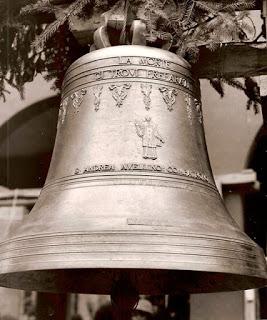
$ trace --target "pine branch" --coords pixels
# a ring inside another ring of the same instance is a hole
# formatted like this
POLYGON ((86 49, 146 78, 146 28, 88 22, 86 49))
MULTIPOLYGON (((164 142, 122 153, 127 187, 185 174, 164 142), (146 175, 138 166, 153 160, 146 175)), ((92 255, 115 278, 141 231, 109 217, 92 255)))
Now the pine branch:
POLYGON ((30 4, 25 6, 20 10, 20 14, 25 15, 34 13, 39 12, 44 12, 53 13, 54 11, 55 10, 53 5, 51 5, 50 0, 39 0, 41 1, 36 1, 38 2, 34 4, 30 4))
POLYGON ((100 8, 104 10, 107 10, 108 8, 108 0, 95 0, 94 3, 95 8, 100 8))
POLYGON ((69 6, 62 15, 62 16, 50 24, 39 37, 36 38, 32 45, 32 47, 36 49, 36 50, 41 49, 42 49, 49 38, 51 38, 59 28, 62 25, 67 21, 68 21, 70 17, 79 14, 82 10, 87 4, 91 3, 91 0, 76 0, 75 2, 69 5, 69 6))
POLYGON ((212 41, 212 40, 206 44, 206 46, 209 50, 214 51, 219 49, 222 44, 223 43, 217 40, 212 41))
POLYGON ((214 79, 209 79, 211 85, 217 92, 221 97, 221 98, 224 97, 225 92, 224 91, 223 83, 221 79, 222 78, 212 78, 214 79))
POLYGON ((194 63, 198 60, 199 52, 199 48, 197 46, 193 45, 193 46, 190 47, 190 46, 185 47, 184 51, 185 51, 183 56, 186 60, 192 62, 190 63, 194 63))
POLYGON ((256 81, 250 77, 246 78, 245 79, 245 84, 243 85, 239 80, 231 78, 219 77, 221 78, 210 79, 210 83, 211 85, 220 95, 222 98, 224 95, 224 91, 223 84, 225 83, 234 88, 242 91, 246 94, 248 98, 246 106, 247 110, 250 110, 253 105, 254 112, 255 114, 259 113, 261 104, 262 104, 262 98, 260 95, 260 90, 258 85, 256 81))
POLYGON ((208 14, 215 15, 217 14, 219 10, 218 9, 218 5, 213 3, 208 3, 204 1, 196 1, 195 4, 196 2, 196 7, 208 13, 208 14))
POLYGON ((255 5, 255 0, 240 0, 226 5, 221 9, 224 11, 235 11, 240 9, 244 10, 245 9, 252 9, 255 5))
POLYGON ((183 23, 187 24, 192 21, 193 13, 194 13, 195 1, 193 0, 186 0, 185 8, 182 20, 183 20, 183 23))
POLYGON ((33 41, 32 46, 35 50, 41 50, 43 49, 44 45, 48 40, 58 29, 62 24, 64 24, 66 20, 64 19, 58 19, 53 22, 45 29, 41 35, 40 35, 33 41))
POLYGON ((231 79, 223 77, 220 79, 225 83, 232 87, 243 91, 245 90, 245 86, 239 81, 235 79, 231 78, 231 79))
MULTIPOLYGON (((120 42, 126 43, 126 29, 129 7, 135 13, 136 17, 144 21, 147 27, 147 40, 152 43, 160 39, 172 38, 174 46, 181 52, 185 53, 191 51, 194 46, 193 41, 198 45, 206 44, 211 50, 215 50, 223 42, 239 39, 247 39, 246 31, 251 33, 252 29, 248 23, 243 23, 243 29, 241 22, 244 18, 244 14, 237 17, 233 10, 244 8, 249 8, 254 4, 254 0, 221 1, 215 2, 208 2, 201 0, 184 0, 180 2, 172 0, 119 0, 112 2, 113 5, 111 9, 105 13, 106 22, 111 15, 119 13, 124 16, 124 26, 121 35, 120 42), (173 11, 166 11, 166 7, 171 3, 177 9, 173 11), (188 45, 188 51, 184 44, 181 39, 188 45), (176 47, 183 45, 180 50, 176 47)), ((82 11, 86 4, 91 3, 91 0, 76 0, 65 9, 62 9, 62 15, 55 21, 49 25, 46 29, 33 43, 33 48, 42 48, 47 40, 54 34, 63 23, 68 22, 70 29, 72 28, 72 21, 74 17, 82 11)), ((29 12, 33 10, 51 10, 54 8, 49 7, 49 0, 40 0, 34 5, 26 6, 23 12, 29 12)), ((107 6, 107 0, 95 0, 93 5, 99 7, 103 7, 107 6)))

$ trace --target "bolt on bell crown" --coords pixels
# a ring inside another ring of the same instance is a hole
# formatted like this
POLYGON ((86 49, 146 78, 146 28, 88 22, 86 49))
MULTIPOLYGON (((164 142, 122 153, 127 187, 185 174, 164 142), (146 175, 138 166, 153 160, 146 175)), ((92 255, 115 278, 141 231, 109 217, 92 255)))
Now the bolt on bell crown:
POLYGON ((39 198, 30 215, 0 243, 0 285, 28 290, 60 292, 86 292, 104 294, 110 293, 113 283, 123 274, 133 284, 140 294, 159 294, 181 292, 208 292, 238 290, 262 286, 266 283, 266 264, 262 250, 246 235, 240 230, 226 209, 214 183, 206 148, 198 83, 192 77, 188 63, 171 53, 160 49, 138 46, 120 46, 102 49, 83 56, 70 67, 65 77, 59 114, 57 137, 47 180, 39 198))

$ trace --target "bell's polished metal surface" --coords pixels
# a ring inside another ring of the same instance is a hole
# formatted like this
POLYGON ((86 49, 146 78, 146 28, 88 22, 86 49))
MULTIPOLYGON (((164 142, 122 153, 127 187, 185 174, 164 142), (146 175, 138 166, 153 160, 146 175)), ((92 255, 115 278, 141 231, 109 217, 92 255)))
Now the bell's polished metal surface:
POLYGON ((83 56, 70 67, 65 77, 59 116, 57 136, 52 160, 46 183, 32 212, 0 245, 0 285, 38 291, 110 293, 114 282, 122 277, 133 284, 140 294, 158 294, 180 292, 206 292, 236 290, 261 286, 266 283, 266 265, 262 250, 240 230, 227 211, 216 189, 208 160, 203 129, 199 89, 190 74, 190 67, 186 62, 170 52, 142 46, 121 46, 101 49, 83 56))

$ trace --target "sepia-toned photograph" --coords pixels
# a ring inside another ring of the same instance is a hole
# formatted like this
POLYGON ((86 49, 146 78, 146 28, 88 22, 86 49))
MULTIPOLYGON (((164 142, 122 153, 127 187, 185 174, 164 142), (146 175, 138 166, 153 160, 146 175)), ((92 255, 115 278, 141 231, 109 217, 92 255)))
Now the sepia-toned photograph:
POLYGON ((267 0, 0 0, 0 320, 267 320, 267 271, 266 260, 267 236, 267 0))

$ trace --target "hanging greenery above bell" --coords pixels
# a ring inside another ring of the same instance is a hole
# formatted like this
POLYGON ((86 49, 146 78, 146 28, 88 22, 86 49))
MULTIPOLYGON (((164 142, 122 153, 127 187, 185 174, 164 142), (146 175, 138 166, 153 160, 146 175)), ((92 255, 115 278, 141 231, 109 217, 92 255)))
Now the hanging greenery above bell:
MULTIPOLYGON (((50 0, 26 1, 13 2, 2 0, 0 14, 2 22, 0 26, 1 37, 0 46, 0 96, 4 101, 7 90, 6 84, 16 88, 23 97, 24 84, 33 80, 38 73, 43 73, 47 80, 54 80, 54 88, 61 88, 63 77, 70 64, 86 52, 93 43, 93 34, 98 27, 107 25, 112 31, 113 44, 130 44, 132 22, 137 19, 145 24, 144 36, 148 46, 161 47, 177 54, 191 63, 196 63, 200 46, 205 46, 212 50, 218 48, 222 43, 234 41, 246 40, 255 28, 248 18, 248 13, 244 10, 253 8, 255 1, 251 0, 226 1, 174 0, 64 0, 50 0), (115 33, 118 28, 120 32, 115 33)), ((218 81, 221 91, 223 78, 211 80, 212 85, 218 90, 218 81)), ((228 84, 236 86, 230 79, 225 79, 228 84)), ((238 87, 246 92, 246 86, 238 87)), ((253 101, 260 100, 257 96, 253 101)))

